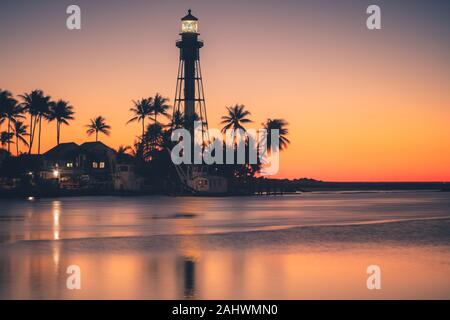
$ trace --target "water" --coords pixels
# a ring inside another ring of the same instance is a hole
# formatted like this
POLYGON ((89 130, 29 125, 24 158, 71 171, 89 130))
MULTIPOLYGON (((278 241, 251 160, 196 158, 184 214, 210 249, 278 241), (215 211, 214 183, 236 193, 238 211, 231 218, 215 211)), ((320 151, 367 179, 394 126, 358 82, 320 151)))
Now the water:
POLYGON ((0 200, 0 299, 182 299, 314 299, 318 298, 399 299, 450 299, 450 193, 436 192, 345 192, 341 193, 314 193, 276 197, 240 197, 234 198, 108 197, 44 199, 34 201, 16 200, 0 200), (366 267, 373 264, 380 265, 382 273, 382 290, 368 290, 366 267), (66 289, 66 270, 69 265, 80 265, 82 290, 66 289))

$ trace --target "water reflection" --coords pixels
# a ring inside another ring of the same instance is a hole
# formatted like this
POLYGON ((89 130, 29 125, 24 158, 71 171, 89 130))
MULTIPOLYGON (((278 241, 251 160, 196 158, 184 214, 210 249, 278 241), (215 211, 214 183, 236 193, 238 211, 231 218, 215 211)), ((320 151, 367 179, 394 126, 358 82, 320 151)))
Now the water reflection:
POLYGON ((231 251, 204 251, 200 260, 184 256, 178 251, 170 253, 155 252, 151 253, 103 254, 73 253, 65 247, 61 252, 59 264, 54 264, 51 253, 35 253, 30 249, 24 249, 20 254, 0 255, 0 298, 15 299, 181 299, 308 299, 330 298, 387 299, 395 298, 414 299, 429 298, 446 299, 450 298, 449 257, 439 250, 422 248, 381 248, 366 250, 346 250, 339 252, 310 252, 312 248, 300 247, 290 253, 254 251, 239 252, 231 251), (381 291, 369 291, 366 287, 366 266, 375 263, 380 265, 383 273, 381 291), (82 274, 82 290, 69 290, 65 288, 66 275, 65 270, 71 264, 79 264, 82 274), (235 268, 235 262, 245 256, 239 270, 235 268))
POLYGON ((392 195, 309 195, 299 198, 254 198, 232 199, 114 198, 43 200, 31 203, 10 201, 1 204, 0 219, 0 299, 278 299, 354 298, 363 299, 411 299, 450 299, 450 263, 449 218, 450 194, 409 193, 392 195), (382 272, 382 291, 369 291, 366 287, 366 267, 372 264, 380 265, 382 272), (66 290, 66 270, 69 265, 79 265, 82 276, 82 290, 66 290), (341 223, 393 220, 418 220, 409 222, 342 226, 341 223), (309 227, 290 230, 279 228, 288 225, 300 225, 309 227), (439 216, 442 220, 420 220, 439 216), (279 231, 262 232, 270 227, 279 231), (323 224, 332 224, 326 227, 316 227, 323 224))
POLYGON ((59 221, 60 217, 60 210, 61 202, 59 201, 53 201, 52 205, 53 225, 53 240, 59 240, 60 225, 59 221))
POLYGON ((195 285, 195 260, 189 257, 182 257, 182 264, 183 268, 182 275, 183 273, 184 282, 183 280, 184 286, 183 295, 185 299, 190 299, 195 297, 196 290, 195 285))
POLYGON ((59 200, 43 199, 34 202, 10 200, 0 200, 0 242, 7 238, 11 242, 22 240, 53 240, 100 237, 131 237, 168 234, 191 234, 227 232, 238 232, 281 229, 294 226, 354 224, 416 219, 449 218, 450 196, 446 193, 412 193, 374 194, 314 194, 273 198, 267 197, 215 198, 167 198, 163 197, 141 198, 102 197, 90 198, 68 198, 59 200))

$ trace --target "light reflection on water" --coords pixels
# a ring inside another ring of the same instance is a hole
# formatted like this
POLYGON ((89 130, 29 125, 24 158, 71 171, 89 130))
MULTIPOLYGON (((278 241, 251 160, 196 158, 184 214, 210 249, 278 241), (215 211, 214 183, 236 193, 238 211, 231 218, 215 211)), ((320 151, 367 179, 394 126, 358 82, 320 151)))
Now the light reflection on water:
POLYGON ((53 254, 60 255, 61 259, 51 260, 46 253, 36 254, 29 252, 24 256, 13 255, 2 261, 2 268, 0 297, 10 299, 45 299, 49 298, 66 299, 196 299, 314 299, 329 298, 388 299, 392 298, 415 299, 450 298, 449 257, 437 257, 444 253, 438 250, 421 248, 395 249, 381 247, 360 252, 352 250, 332 252, 308 252, 310 248, 300 246, 294 251, 277 253, 260 250, 239 250, 203 251, 198 256, 186 255, 182 252, 120 253, 109 253, 105 254, 62 252, 59 244, 55 242, 53 254), (382 291, 369 291, 366 287, 366 267, 375 263, 382 267, 382 291), (65 289, 66 274, 65 270, 72 263, 81 267, 81 291, 65 289))
POLYGON ((189 198, 143 197, 129 198, 111 197, 51 199, 44 199, 32 202, 13 200, 0 200, 0 220, 0 242, 24 240, 47 240, 98 237, 141 236, 164 234, 189 234, 248 231, 253 230, 271 230, 295 226, 348 224, 381 222, 382 221, 419 219, 450 216, 450 197, 448 193, 428 192, 403 193, 307 194, 300 196, 267 197, 209 198, 189 198))
POLYGON ((293 197, 215 198, 80 198, 36 201, 32 203, 11 200, 1 202, 0 247, 0 298, 115 299, 240 299, 393 298, 450 298, 450 264, 449 221, 450 195, 443 193, 410 193, 340 194, 313 194, 293 197), (372 264, 380 265, 382 272, 382 291, 369 291, 366 287, 366 267, 372 264), (66 290, 67 267, 73 264, 80 265, 82 274, 82 291, 66 290), (411 220, 438 217, 442 220, 420 220, 398 223, 361 226, 338 226, 342 224, 370 223, 388 220, 411 220), (312 227, 284 230, 286 226, 336 225, 332 227, 312 227))

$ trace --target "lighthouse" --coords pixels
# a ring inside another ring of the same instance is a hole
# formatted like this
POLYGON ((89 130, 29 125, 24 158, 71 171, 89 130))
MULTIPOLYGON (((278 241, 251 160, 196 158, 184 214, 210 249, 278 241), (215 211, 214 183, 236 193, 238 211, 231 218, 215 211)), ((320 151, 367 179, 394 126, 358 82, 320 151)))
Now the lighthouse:
MULTIPOLYGON (((190 132, 191 140, 191 151, 194 144, 199 145, 202 149, 209 143, 208 130, 208 125, 204 92, 202 73, 200 63, 200 50, 204 44, 199 38, 199 27, 198 20, 188 9, 188 14, 181 19, 181 39, 176 42, 176 46, 180 51, 176 90, 174 102, 174 111, 172 124, 178 128, 182 127, 190 132), (181 123, 176 123, 177 118, 182 119, 181 123)), ((187 192, 197 194, 222 194, 227 192, 227 179, 208 173, 208 165, 201 163, 195 163, 191 162, 191 164, 175 165, 176 170, 182 184, 187 192)))
POLYGON ((198 19, 192 15, 191 10, 188 10, 188 14, 181 19, 181 39, 176 42, 176 46, 180 51, 176 90, 174 102, 174 114, 182 115, 184 120, 183 125, 191 134, 194 138, 194 122, 200 123, 202 135, 202 143, 205 143, 206 134, 208 127, 202 75, 200 64, 200 50, 204 44, 199 38, 199 28, 198 19))

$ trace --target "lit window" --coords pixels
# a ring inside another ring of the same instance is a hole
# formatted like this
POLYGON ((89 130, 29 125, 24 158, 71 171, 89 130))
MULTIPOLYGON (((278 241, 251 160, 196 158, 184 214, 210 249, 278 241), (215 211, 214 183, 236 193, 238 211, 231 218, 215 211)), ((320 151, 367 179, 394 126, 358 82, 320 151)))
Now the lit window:
POLYGON ((97 162, 93 162, 92 165, 93 168, 98 168, 98 163, 97 162))
POLYGON ((73 168, 73 164, 74 163, 70 162, 65 165, 69 168, 73 168))
POLYGON ((103 169, 104 167, 105 169, 105 162, 100 162, 99 165, 99 167, 103 169))

